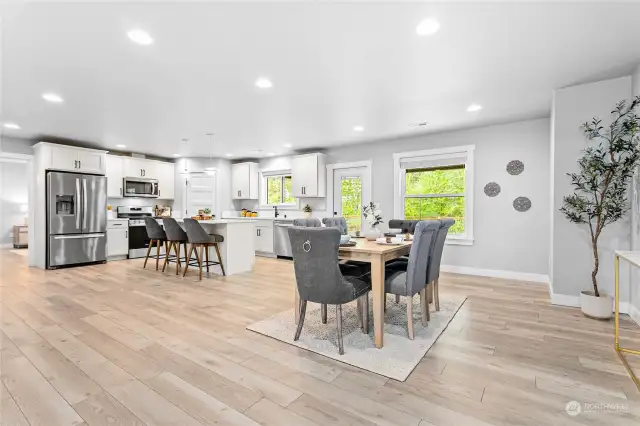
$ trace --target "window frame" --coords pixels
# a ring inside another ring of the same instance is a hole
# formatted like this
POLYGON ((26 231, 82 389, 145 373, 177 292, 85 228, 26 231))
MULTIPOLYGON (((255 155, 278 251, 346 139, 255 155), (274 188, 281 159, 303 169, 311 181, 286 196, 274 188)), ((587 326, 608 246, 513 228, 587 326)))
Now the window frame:
MULTIPOLYGON (((405 198, 424 198, 430 194, 417 195, 413 194, 406 195, 406 170, 401 167, 402 160, 419 157, 432 157, 435 162, 439 159, 445 160, 455 158, 465 157, 465 161, 459 164, 464 164, 465 172, 465 190, 463 194, 465 201, 465 230, 464 234, 451 234, 447 235, 446 243, 458 245, 473 245, 474 241, 473 232, 473 207, 474 183, 473 179, 474 155, 475 145, 468 145, 455 147, 408 152, 396 153, 393 154, 394 164, 394 216, 398 218, 405 218, 405 198)), ((446 196, 461 196, 457 194, 432 194, 434 198, 446 196)), ((450 164, 443 164, 442 169, 452 165, 450 164)))
POLYGON ((271 208, 276 207, 284 209, 299 209, 300 202, 298 198, 294 196, 295 200, 295 203, 290 203, 268 204, 268 197, 267 193, 268 189, 268 178, 274 178, 279 177, 281 180, 281 196, 280 200, 283 201, 284 195, 284 181, 287 176, 292 178, 292 174, 291 170, 276 170, 272 171, 266 171, 260 172, 260 183, 259 187, 260 195, 260 208, 271 208))

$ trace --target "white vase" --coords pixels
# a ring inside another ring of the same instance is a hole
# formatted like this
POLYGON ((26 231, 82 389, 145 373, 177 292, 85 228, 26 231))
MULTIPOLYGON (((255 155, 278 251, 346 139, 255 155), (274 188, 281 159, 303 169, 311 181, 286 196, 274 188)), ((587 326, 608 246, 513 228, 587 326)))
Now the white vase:
POLYGON ((581 309, 584 315, 590 318, 599 319, 609 319, 612 317, 613 303, 613 299, 608 295, 600 292, 600 297, 596 297, 593 291, 582 291, 580 295, 580 301, 581 309))
POLYGON ((366 239, 370 241, 374 241, 378 238, 380 237, 381 233, 377 228, 373 227, 364 232, 363 234, 366 239))

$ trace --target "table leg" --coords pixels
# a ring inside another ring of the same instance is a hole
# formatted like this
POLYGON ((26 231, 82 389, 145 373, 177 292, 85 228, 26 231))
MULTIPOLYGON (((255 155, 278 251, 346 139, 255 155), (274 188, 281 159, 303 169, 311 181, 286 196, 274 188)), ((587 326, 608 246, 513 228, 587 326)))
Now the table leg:
POLYGON ((372 255, 371 260, 371 276, 372 288, 373 310, 373 315, 374 343, 377 348, 383 348, 384 319, 384 306, 385 302, 384 281, 384 263, 381 256, 372 255))

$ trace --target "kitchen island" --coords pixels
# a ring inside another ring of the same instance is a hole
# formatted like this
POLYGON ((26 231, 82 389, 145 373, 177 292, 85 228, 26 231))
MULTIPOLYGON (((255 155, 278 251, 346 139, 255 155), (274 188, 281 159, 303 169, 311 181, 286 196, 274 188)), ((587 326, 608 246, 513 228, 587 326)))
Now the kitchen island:
MULTIPOLYGON (((252 271, 255 263, 254 232, 255 221, 232 219, 200 220, 199 222, 209 234, 217 234, 223 236, 224 242, 219 244, 221 259, 225 269, 226 275, 232 275, 240 273, 252 271)), ((216 259, 215 253, 210 254, 210 259, 216 259)), ((183 219, 176 218, 177 223, 182 223, 183 219)))

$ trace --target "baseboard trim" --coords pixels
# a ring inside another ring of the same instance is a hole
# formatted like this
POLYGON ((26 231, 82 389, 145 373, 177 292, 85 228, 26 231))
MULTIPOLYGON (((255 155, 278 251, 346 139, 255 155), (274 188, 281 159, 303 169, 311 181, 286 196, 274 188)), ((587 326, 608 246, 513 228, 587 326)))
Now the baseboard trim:
POLYGON ((510 271, 485 269, 451 265, 441 265, 441 271, 459 274, 508 279, 540 283, 548 284, 550 282, 549 275, 510 271))
MULTIPOLYGON (((551 304, 559 306, 574 307, 580 308, 580 297, 578 296, 566 295, 550 293, 551 304)), ((633 318, 636 323, 640 324, 640 311, 634 308, 627 302, 620 302, 619 307, 620 313, 625 314, 629 314, 633 318), (637 317, 635 319, 630 311, 634 310, 635 309, 637 317)))

